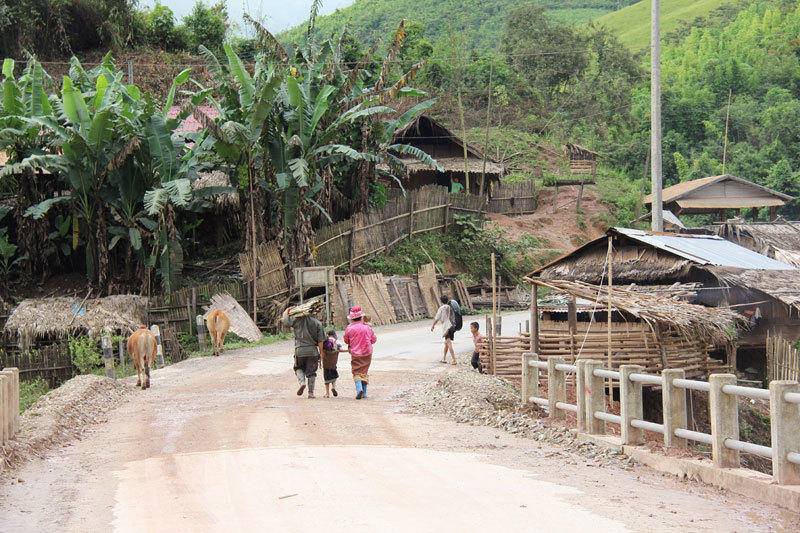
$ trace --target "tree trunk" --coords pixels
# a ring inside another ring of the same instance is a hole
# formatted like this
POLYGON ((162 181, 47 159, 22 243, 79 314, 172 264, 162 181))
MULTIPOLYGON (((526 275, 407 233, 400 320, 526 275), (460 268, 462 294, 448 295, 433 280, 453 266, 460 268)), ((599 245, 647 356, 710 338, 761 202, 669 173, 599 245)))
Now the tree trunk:
MULTIPOLYGON (((357 201, 355 210, 365 212, 369 209, 370 185, 374 173, 373 164, 368 161, 363 160, 358 164, 357 179, 357 190, 355 190, 357 201)), ((361 131, 362 135, 361 144, 361 148, 362 152, 367 152, 372 134, 372 125, 369 120, 362 125, 361 131)))
POLYGON ((35 176, 32 170, 26 169, 19 177, 16 207, 13 213, 17 228, 17 239, 19 247, 19 255, 27 254, 28 259, 25 263, 25 270, 27 277, 32 279, 37 275, 41 275, 43 283, 50 274, 46 250, 48 243, 48 218, 37 220, 24 216, 25 211, 31 206, 39 202, 41 198, 35 186, 35 176))
POLYGON ((96 245, 97 249, 97 277, 98 287, 103 294, 107 293, 109 289, 109 256, 107 232, 107 223, 105 215, 105 208, 102 200, 98 202, 97 217, 96 245))

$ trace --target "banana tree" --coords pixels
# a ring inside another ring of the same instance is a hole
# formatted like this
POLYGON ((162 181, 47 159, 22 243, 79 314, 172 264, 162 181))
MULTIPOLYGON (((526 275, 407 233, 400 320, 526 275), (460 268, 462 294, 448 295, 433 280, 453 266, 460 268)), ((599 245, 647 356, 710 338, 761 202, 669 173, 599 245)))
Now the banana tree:
MULTIPOLYGON (((27 122, 27 118, 49 115, 51 111, 44 85, 50 81, 40 62, 30 57, 19 78, 14 78, 15 64, 13 59, 4 60, 2 66, 3 80, 0 86, 0 151, 4 151, 12 165, 31 155, 44 153, 42 149, 52 138, 40 125, 27 122)), ((23 216, 25 209, 43 199, 44 188, 33 169, 26 169, 16 175, 4 175, 1 189, 16 193, 17 200, 13 215, 20 245, 30 259, 26 264, 27 273, 31 278, 35 274, 47 274, 48 264, 47 241, 48 231, 46 221, 34 221, 23 216)))

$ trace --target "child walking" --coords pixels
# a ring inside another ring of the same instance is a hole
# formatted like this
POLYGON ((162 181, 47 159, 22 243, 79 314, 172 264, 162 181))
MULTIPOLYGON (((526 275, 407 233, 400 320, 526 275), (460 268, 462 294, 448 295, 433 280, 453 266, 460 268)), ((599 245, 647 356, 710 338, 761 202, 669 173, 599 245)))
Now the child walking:
POLYGON ((327 338, 323 345, 323 358, 322 362, 325 387, 325 397, 330 398, 331 391, 333 396, 337 397, 338 393, 334 387, 339 376, 337 369, 338 357, 342 346, 337 341, 337 336, 334 330, 327 331, 327 338))
POLYGON ((474 346, 474 350, 471 361, 472 368, 479 370, 479 373, 483 373, 482 365, 480 361, 479 350, 479 343, 483 341, 483 336, 479 332, 479 322, 472 322, 470 325, 470 329, 472 334, 474 346))

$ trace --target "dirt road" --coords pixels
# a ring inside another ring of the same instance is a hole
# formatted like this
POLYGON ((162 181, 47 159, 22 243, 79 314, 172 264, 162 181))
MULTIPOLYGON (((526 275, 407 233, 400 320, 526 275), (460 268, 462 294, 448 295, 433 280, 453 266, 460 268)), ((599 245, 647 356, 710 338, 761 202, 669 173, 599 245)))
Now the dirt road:
MULTIPOLYGON (((222 357, 194 359, 154 372, 150 391, 132 390, 123 404, 109 413, 108 421, 89 430, 81 440, 22 467, 15 475, 25 482, 4 481, 0 489, 0 531, 414 531, 712 531, 767 531, 790 527, 792 517, 709 488, 673 480, 645 469, 599 468, 542 443, 517 438, 497 429, 470 426, 405 413, 403 397, 444 373, 469 371, 439 364, 439 341, 427 322, 380 328, 368 399, 355 401, 346 356, 340 364, 339 398, 309 400, 295 396, 296 382, 291 371, 291 342, 225 353, 222 357)), ((514 331, 525 314, 505 315, 504 326, 514 331)), ((463 330, 456 339, 460 352, 469 350, 470 336, 463 330)))

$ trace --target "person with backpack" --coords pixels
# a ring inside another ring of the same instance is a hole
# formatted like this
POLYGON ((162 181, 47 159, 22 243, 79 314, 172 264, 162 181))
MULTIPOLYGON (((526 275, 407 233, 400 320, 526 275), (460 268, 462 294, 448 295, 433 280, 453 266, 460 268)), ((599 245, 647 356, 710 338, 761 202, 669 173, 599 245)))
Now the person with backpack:
POLYGON ((445 344, 441 363, 446 363, 448 351, 452 359, 452 364, 456 365, 457 363, 452 344, 455 332, 459 330, 463 327, 463 320, 460 306, 457 301, 449 299, 448 295, 442 295, 440 300, 442 304, 437 311, 434 321, 431 327, 431 331, 433 331, 437 323, 441 323, 444 333, 445 344))

